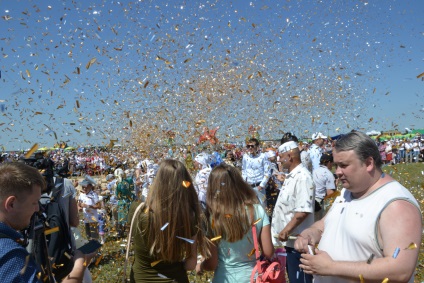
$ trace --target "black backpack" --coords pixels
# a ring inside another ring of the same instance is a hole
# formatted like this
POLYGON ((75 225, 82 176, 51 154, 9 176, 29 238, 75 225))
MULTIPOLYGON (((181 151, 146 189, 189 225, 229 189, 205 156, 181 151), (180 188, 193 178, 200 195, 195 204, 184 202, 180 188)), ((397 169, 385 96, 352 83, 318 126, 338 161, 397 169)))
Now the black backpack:
POLYGON ((72 271, 74 264, 72 257, 73 253, 72 244, 71 231, 62 206, 60 205, 59 201, 63 196, 64 186, 64 182, 62 178, 56 177, 55 185, 50 194, 42 194, 40 201, 40 212, 43 217, 40 217, 45 229, 44 235, 39 235, 35 235, 33 246, 33 253, 36 261, 42 271, 50 270, 46 265, 50 263, 47 261, 43 247, 44 236, 45 234, 45 242, 47 243, 48 253, 50 260, 51 270, 57 282, 59 282, 64 278, 72 271))

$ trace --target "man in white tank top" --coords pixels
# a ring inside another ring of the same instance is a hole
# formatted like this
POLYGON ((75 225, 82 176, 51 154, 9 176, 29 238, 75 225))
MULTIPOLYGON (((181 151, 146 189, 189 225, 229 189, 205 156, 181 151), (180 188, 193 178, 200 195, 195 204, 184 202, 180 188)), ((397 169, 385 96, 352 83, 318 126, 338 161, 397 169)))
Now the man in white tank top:
POLYGON ((295 243, 295 249, 303 253, 300 266, 306 274, 314 274, 314 283, 331 282, 367 282, 371 281, 384 282, 414 282, 414 273, 417 262, 422 233, 422 220, 418 203, 408 190, 381 170, 382 163, 377 146, 369 137, 360 132, 351 132, 338 140, 333 150, 334 161, 337 167, 336 172, 344 188, 325 217, 300 233, 295 243), (310 249, 316 255, 308 254, 310 249), (319 243, 317 250, 312 248, 319 243))

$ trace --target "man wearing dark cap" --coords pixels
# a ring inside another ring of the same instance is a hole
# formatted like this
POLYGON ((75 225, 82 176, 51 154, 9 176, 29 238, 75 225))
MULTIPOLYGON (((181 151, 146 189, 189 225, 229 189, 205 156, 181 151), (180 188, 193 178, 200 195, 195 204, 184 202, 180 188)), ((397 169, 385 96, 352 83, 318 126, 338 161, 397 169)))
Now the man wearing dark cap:
POLYGON ((320 164, 318 168, 313 171, 313 179, 316 187, 315 196, 315 222, 323 217, 324 211, 323 201, 326 196, 334 193, 336 189, 335 178, 331 170, 333 166, 333 157, 331 152, 324 152, 320 159, 320 164))

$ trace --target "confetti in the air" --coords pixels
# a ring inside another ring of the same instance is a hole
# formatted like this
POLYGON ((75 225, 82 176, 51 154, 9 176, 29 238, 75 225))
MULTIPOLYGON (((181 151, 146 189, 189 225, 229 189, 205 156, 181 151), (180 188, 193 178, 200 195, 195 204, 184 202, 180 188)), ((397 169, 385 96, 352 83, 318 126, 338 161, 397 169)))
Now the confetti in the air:
POLYGON ((410 250, 417 249, 417 244, 412 242, 408 245, 409 246, 404 249, 406 250, 410 250))
POLYGON ((158 260, 156 261, 155 261, 151 263, 151 267, 153 267, 157 265, 158 263, 162 261, 163 260, 158 260))
POLYGON ((169 224, 169 222, 166 223, 161 227, 161 231, 165 230, 169 224))
POLYGON ((192 184, 188 181, 182 181, 182 183, 183 187, 187 188, 192 184))
POLYGON ((210 239, 212 240, 210 241, 216 241, 222 238, 222 236, 218 236, 210 239))
POLYGON ((187 242, 191 244, 194 244, 195 240, 190 239, 178 236, 175 237, 178 238, 187 242))
POLYGON ((400 249, 401 248, 397 247, 394 252, 392 256, 393 258, 397 258, 398 255, 400 251, 400 249))

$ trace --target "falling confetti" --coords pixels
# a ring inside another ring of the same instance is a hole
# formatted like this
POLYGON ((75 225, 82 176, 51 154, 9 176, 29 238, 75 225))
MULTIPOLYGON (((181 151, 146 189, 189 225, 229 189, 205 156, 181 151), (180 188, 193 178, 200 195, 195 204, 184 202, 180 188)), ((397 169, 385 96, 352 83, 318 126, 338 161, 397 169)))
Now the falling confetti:
POLYGON ((210 239, 212 240, 210 241, 216 241, 222 238, 222 236, 218 236, 210 239))
POLYGON ((86 69, 88 69, 98 60, 96 58, 92 58, 86 65, 86 69))
POLYGON ((398 255, 400 251, 400 248, 397 247, 394 252, 392 256, 393 258, 397 258, 398 255))
POLYGON ((404 249, 405 250, 410 250, 417 249, 417 244, 412 242, 408 245, 409 246, 404 249))
POLYGON ((163 260, 158 260, 156 261, 155 261, 151 263, 151 267, 154 267, 155 266, 163 260))
POLYGON ((261 218, 257 219, 257 220, 253 222, 253 225, 256 225, 258 223, 263 219, 261 218))
POLYGON ((182 183, 183 187, 187 188, 192 184, 188 181, 182 181, 182 183))
POLYGON ((169 224, 169 222, 166 223, 161 227, 161 231, 165 230, 169 224))
POLYGON ((250 257, 255 253, 256 249, 254 248, 246 255, 249 257, 250 257))
POLYGON ((29 159, 34 152, 38 149, 38 143, 35 143, 25 155, 25 158, 28 159, 29 159))
POLYGON ((191 244, 194 244, 195 241, 191 239, 186 238, 178 236, 175 237, 178 238, 182 240, 186 241, 191 244))

